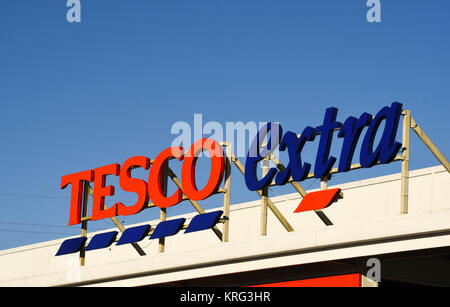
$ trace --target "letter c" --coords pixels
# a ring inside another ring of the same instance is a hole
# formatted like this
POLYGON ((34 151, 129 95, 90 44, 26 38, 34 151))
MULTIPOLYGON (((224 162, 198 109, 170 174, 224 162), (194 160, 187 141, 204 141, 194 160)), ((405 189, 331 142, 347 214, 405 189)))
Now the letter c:
POLYGON ((169 158, 174 157, 180 161, 184 160, 183 151, 184 151, 183 147, 172 147, 164 150, 157 156, 150 169, 148 180, 148 190, 150 198, 154 205, 161 208, 165 208, 170 207, 177 204, 182 201, 182 190, 178 189, 172 196, 168 197, 163 192, 163 186, 162 177, 164 168, 168 166, 167 165, 169 158))

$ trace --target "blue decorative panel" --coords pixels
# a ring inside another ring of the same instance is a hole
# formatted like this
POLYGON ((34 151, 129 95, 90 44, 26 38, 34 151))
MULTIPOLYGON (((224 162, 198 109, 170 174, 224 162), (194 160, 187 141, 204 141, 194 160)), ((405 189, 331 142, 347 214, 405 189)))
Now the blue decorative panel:
POLYGON ((223 211, 215 211, 213 212, 196 215, 191 221, 188 227, 185 232, 186 233, 194 232, 209 229, 213 227, 217 224, 223 213, 223 211))
POLYGON ((57 253, 56 252, 56 256, 64 255, 79 252, 86 242, 87 238, 85 237, 77 237, 79 238, 74 238, 65 240, 61 245, 57 253))
POLYGON ((98 234, 97 234, 91 239, 87 247, 86 246, 86 251, 100 249, 109 247, 114 241, 116 238, 118 233, 117 231, 114 231, 110 232, 98 234))
POLYGON ((151 239, 166 237, 174 235, 179 232, 182 228, 186 219, 184 218, 180 218, 178 219, 164 221, 158 224, 150 238, 151 239))
POLYGON ((152 226, 148 225, 141 225, 143 226, 132 227, 134 228, 129 228, 124 231, 116 245, 120 245, 132 243, 140 241, 145 238, 145 237, 149 232, 152 226))

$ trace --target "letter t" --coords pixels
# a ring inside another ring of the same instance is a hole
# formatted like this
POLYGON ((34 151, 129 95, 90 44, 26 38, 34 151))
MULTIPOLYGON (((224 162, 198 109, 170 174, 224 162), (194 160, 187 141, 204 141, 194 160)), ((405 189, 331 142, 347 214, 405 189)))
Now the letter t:
POLYGON ((334 157, 329 157, 330 150, 331 146, 334 129, 342 127, 342 123, 336 121, 337 114, 338 110, 332 107, 327 109, 322 126, 317 127, 316 131, 321 133, 320 142, 315 164, 314 174, 315 178, 321 178, 328 174, 337 159, 334 157))
POLYGON ((61 179, 61 189, 64 189, 67 185, 72 184, 71 198, 70 207, 70 216, 68 225, 73 225, 81 223, 81 209, 83 189, 83 181, 93 182, 94 178, 94 174, 93 170, 88 170, 86 171, 80 172, 68 175, 62 176, 61 179))

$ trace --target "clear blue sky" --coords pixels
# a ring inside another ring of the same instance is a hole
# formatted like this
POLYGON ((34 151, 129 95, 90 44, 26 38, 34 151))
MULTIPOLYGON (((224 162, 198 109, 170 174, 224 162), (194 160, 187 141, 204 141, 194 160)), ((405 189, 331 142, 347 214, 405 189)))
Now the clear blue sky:
MULTIPOLYGON (((203 113, 203 121, 279 121, 286 130, 299 131, 308 125, 320 125, 326 108, 332 106, 339 108, 338 120, 343 120, 350 115, 358 116, 363 112, 373 113, 395 101, 402 102, 445 154, 449 157, 450 70, 450 2, 446 0, 382 0, 382 23, 373 24, 366 22, 366 0, 200 0, 180 1, 152 0, 82 0, 82 23, 66 22, 66 0, 3 0, 0 5, 0 163, 0 250, 79 233, 78 227, 66 227, 69 213, 70 189, 60 190, 60 177, 64 175, 116 162, 120 164, 133 155, 145 155, 152 158, 172 143, 170 128, 175 121, 193 122, 193 113, 203 113)), ((411 169, 438 165, 437 161, 413 135, 411 169)), ((335 176, 335 183, 400 172, 400 164, 335 176)), ((233 168, 232 203, 257 199, 257 194, 246 190, 241 175, 233 168)), ((120 218, 127 224, 156 217, 159 213, 146 210, 136 217, 120 218)), ((112 227, 109 221, 98 221, 89 226, 91 230, 112 227)), ((174 214, 189 207, 187 202, 168 212, 174 214)), ((276 193, 294 192, 287 188, 279 188, 276 193)), ((304 187, 315 187, 316 182, 306 181, 304 187)), ((135 199, 133 195, 125 194, 123 198, 135 199)))

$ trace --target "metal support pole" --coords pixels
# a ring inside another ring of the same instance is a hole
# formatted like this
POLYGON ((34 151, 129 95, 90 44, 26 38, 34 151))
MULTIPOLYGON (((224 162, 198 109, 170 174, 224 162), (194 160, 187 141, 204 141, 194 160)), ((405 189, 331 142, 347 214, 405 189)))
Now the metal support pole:
MULTIPOLYGON (((266 236, 267 234, 267 222, 268 200, 268 187, 266 187, 261 190, 262 197, 261 195, 261 206, 260 231, 260 235, 262 236, 266 236)), ((270 159, 266 158, 263 160, 262 169, 262 177, 266 176, 269 170, 269 160, 270 159)))
MULTIPOLYGON (((307 192, 304 189, 299 183, 292 180, 289 180, 289 182, 293 187, 302 197, 306 196, 307 192)), ((282 172, 283 172, 287 169, 286 168, 283 164, 276 156, 272 154, 270 157, 270 158, 278 169, 282 172)))
MULTIPOLYGON (((316 215, 319 217, 326 226, 332 226, 333 224, 331 221, 322 210, 315 210, 316 215)), ((322 190, 327 190, 328 186, 328 180, 332 179, 331 178, 331 175, 328 175, 328 176, 321 179, 320 188, 322 190)))
MULTIPOLYGON (((123 233, 126 229, 120 222, 117 217, 111 217, 110 219, 119 230, 119 231, 123 233)), ((131 244, 136 251, 137 251, 140 256, 145 256, 146 254, 137 242, 133 242, 135 243, 131 243, 131 244)), ((109 209, 108 208, 105 204, 105 209, 109 209)))
POLYGON ((408 214, 408 206, 409 184, 409 172, 410 150, 410 139, 411 117, 411 111, 407 110, 404 110, 403 127, 402 144, 403 142, 403 158, 401 170, 401 203, 400 214, 408 214))
MULTIPOLYGON (((316 214, 322 221, 325 225, 329 226, 333 225, 333 224, 329 218, 325 215, 322 210, 313 210, 316 214)), ((303 197, 305 197, 307 193, 300 184, 292 180, 292 177, 290 181, 289 179, 289 182, 299 194, 303 197)), ((287 169, 285 167, 282 163, 275 155, 271 155, 271 159, 275 164, 280 171, 283 172, 287 169)))
MULTIPOLYGON (((177 187, 183 191, 181 181, 169 167, 167 167, 169 177, 170 177, 177 187)), ((199 202, 189 199, 187 199, 195 209, 198 213, 203 214, 205 213, 205 210, 197 203, 199 202)), ((222 239, 222 233, 218 228, 217 226, 213 226, 215 227, 211 228, 212 230, 221 241, 222 239)))
POLYGON ((232 153, 231 143, 225 143, 225 178, 224 187, 226 190, 224 194, 223 213, 223 217, 225 220, 223 224, 222 231, 222 242, 229 242, 229 226, 230 204, 230 199, 231 177, 231 151, 232 153))
MULTIPOLYGON (((110 219, 119 230, 119 231, 123 233, 126 229, 118 219, 117 217, 111 217, 110 219)), ((140 256, 145 256, 146 254, 137 242, 133 242, 135 243, 131 243, 131 244, 136 251, 137 251, 140 256)), ((93 195, 93 190, 91 186, 89 185, 88 184, 89 195, 93 195)), ((105 204, 104 203, 104 208, 105 210, 108 209, 107 205, 105 204)))
POLYGON ((321 177, 320 189, 323 190, 327 190, 328 184, 328 178, 324 178, 326 177, 322 178, 321 177))
MULTIPOLYGON (((86 217, 87 215, 88 208, 89 194, 89 183, 85 181, 83 181, 83 195, 81 213, 81 217, 86 217)), ((87 237, 87 228, 88 222, 86 221, 82 221, 81 224, 81 237, 87 237)), ((80 256, 79 254, 80 262, 80 266, 84 266, 85 264, 85 246, 83 246, 80 251, 80 256)))
MULTIPOLYGON (((168 173, 169 161, 167 161, 166 164, 163 169, 162 178, 162 189, 163 195, 167 196, 168 177, 168 173)), ((165 238, 163 237, 164 238, 159 238, 158 250, 159 254, 165 251, 165 238)), ((167 215, 167 209, 165 208, 161 208, 160 211, 160 222, 166 221, 167 215)))
MULTIPOLYGON (((268 207, 283 226, 288 232, 293 232, 295 228, 293 228, 282 214, 275 205, 270 199, 271 198, 267 198, 268 203, 268 207)), ((243 176, 244 174, 245 176, 245 168, 241 161, 233 154, 232 155, 232 161, 236 166, 243 176)), ((263 193, 259 190, 255 192, 260 196, 261 198, 263 193)))
POLYGON ((444 167, 450 174, 450 166, 449 162, 446 158, 440 151, 437 147, 423 130, 411 116, 411 126, 413 130, 428 148, 444 167))

